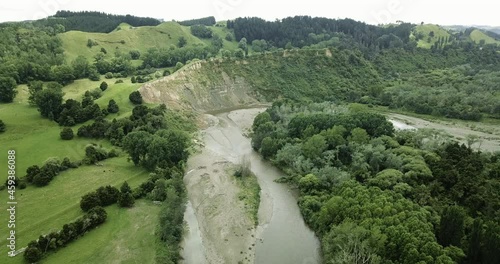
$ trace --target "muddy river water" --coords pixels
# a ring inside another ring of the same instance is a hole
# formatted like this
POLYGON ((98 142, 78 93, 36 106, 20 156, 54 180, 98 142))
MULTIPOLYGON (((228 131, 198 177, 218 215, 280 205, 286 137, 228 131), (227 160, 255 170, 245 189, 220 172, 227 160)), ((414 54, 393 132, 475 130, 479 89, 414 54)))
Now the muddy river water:
MULTIPOLYGON (((221 159, 238 165, 244 158, 250 161, 252 171, 258 179, 261 190, 261 201, 258 214, 259 223, 253 235, 255 253, 253 262, 259 264, 312 264, 321 263, 320 254, 320 244, 314 233, 306 226, 298 208, 296 195, 287 185, 273 182, 285 175, 269 163, 262 160, 258 153, 252 151, 250 139, 245 136, 256 115, 265 109, 246 109, 217 114, 213 116, 207 115, 210 125, 203 133, 203 147, 219 160, 221 159)), ((212 263, 205 248, 206 239, 214 239, 209 237, 204 237, 203 233, 198 230, 204 224, 199 221, 204 218, 197 215, 190 202, 185 214, 185 219, 189 227, 189 231, 184 237, 182 255, 186 264, 212 263)), ((190 180, 189 171, 184 182, 190 180)), ((190 189, 188 185, 188 193, 190 189)))

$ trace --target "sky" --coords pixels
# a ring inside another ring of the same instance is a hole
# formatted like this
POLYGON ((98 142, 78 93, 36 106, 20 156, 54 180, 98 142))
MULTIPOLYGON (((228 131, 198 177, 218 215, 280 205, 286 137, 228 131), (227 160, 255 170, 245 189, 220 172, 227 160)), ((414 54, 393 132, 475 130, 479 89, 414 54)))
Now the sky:
POLYGON ((215 16, 217 20, 225 20, 238 17, 255 16, 270 20, 280 19, 288 16, 303 15, 316 16, 332 18, 350 18, 372 24, 385 24, 400 21, 416 23, 429 23, 443 25, 481 25, 500 26, 500 19, 498 15, 499 4, 492 0, 459 1, 443 0, 320 0, 184 0, 173 1, 149 0, 132 1, 127 0, 0 0, 0 22, 30 20, 42 18, 52 15, 58 10, 84 11, 83 10, 99 11, 116 14, 129 14, 138 16, 153 17, 167 21, 174 20, 184 20, 209 16, 215 16))

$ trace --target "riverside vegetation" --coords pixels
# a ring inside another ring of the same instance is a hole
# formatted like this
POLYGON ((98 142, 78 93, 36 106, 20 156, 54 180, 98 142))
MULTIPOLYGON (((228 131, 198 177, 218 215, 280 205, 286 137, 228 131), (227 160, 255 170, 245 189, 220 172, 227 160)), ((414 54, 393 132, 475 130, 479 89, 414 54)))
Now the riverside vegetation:
MULTIPOLYGON (((456 31, 434 26, 403 23, 383 27, 373 26, 348 19, 293 17, 271 22, 256 18, 241 18, 219 23, 212 17, 179 22, 161 22, 155 19, 97 13, 60 11, 54 17, 37 21, 0 24, 0 143, 19 152, 17 185, 20 198, 31 209, 20 213, 19 248, 28 246, 24 254, 26 261, 84 261, 78 256, 101 255, 93 243, 117 226, 131 229, 134 221, 156 226, 154 238, 141 229, 134 234, 146 238, 144 247, 153 248, 129 257, 115 251, 109 259, 131 260, 145 259, 159 263, 178 262, 186 193, 182 182, 183 170, 195 125, 192 113, 173 109, 161 104, 152 104, 137 91, 141 84, 173 74, 186 66, 203 60, 202 68, 182 72, 199 90, 224 86, 225 77, 240 83, 247 94, 259 101, 278 101, 254 121, 252 140, 254 149, 290 175, 285 181, 299 188, 301 214, 322 240, 324 263, 353 263, 353 258, 374 263, 496 263, 500 254, 499 158, 498 154, 481 153, 438 137, 431 138, 422 132, 395 132, 385 118, 358 106, 346 107, 343 103, 358 103, 369 106, 376 105, 433 116, 497 123, 500 116, 499 89, 500 51, 497 33, 475 29, 456 31), (147 211, 147 207, 159 215, 153 219, 145 219, 131 210, 147 211), (53 194, 57 208, 38 199, 53 194), (143 200, 163 202, 159 209, 143 200)), ((125 241, 127 233, 123 231, 115 240, 122 248, 135 242, 125 241)), ((256 198, 244 194, 255 216, 256 198)), ((242 185, 255 187, 255 183, 243 181, 242 185)))

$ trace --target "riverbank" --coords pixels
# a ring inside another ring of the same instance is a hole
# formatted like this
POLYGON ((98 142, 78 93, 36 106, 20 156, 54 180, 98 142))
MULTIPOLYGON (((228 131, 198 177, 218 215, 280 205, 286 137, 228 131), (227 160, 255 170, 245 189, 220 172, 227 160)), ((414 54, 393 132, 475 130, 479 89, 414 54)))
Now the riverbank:
MULTIPOLYGON (((230 153, 231 145, 225 136, 217 127, 224 126, 215 116, 205 115, 205 121, 209 127, 201 132, 202 149, 188 160, 188 172, 184 179, 185 184, 188 191, 189 198, 197 220, 201 234, 203 252, 192 251, 183 253, 186 264, 213 263, 255 263, 255 222, 248 213, 245 203, 241 198, 241 190, 237 181, 231 173, 239 162, 238 156, 230 153), (203 258, 203 262, 198 261, 203 258)), ((195 237, 190 239, 198 239, 195 237)))
MULTIPOLYGON (((249 132, 256 115, 266 109, 258 108, 256 109, 245 109, 205 116, 206 129, 201 132, 200 141, 201 150, 188 160, 188 172, 184 179, 200 230, 205 263, 241 263, 282 264, 297 263, 316 264, 321 262, 319 241, 313 232, 306 226, 298 207, 296 197, 287 185, 274 182, 285 175, 263 159, 251 149, 250 139, 244 136, 249 132), (255 175, 260 187, 260 203, 258 209, 258 225, 255 229, 255 223, 240 197, 242 189, 233 174, 235 166, 245 159, 248 160, 250 169, 255 175)), ((183 251, 186 260, 192 257, 185 255, 199 253, 183 251)), ((201 262, 185 261, 185 264, 198 264, 201 262)), ((197 239, 195 235, 189 239, 197 239)))
POLYGON ((470 128, 463 123, 453 123, 442 121, 438 122, 438 121, 433 122, 416 117, 400 114, 392 113, 388 113, 386 117, 392 121, 396 128, 403 129, 410 129, 415 128, 419 129, 424 128, 442 130, 454 137, 458 141, 466 144, 466 136, 471 135, 478 137, 478 141, 471 146, 475 149, 480 149, 484 151, 500 151, 500 136, 496 132, 490 133, 477 131, 479 126, 484 127, 483 131, 490 131, 491 129, 488 125, 477 123, 475 129, 470 128))

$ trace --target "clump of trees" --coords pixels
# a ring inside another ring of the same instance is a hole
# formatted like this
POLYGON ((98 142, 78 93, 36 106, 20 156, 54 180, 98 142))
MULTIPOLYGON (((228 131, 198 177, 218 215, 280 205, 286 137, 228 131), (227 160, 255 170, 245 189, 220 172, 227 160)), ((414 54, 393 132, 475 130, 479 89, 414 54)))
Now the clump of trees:
POLYGON ((2 133, 6 131, 6 127, 5 123, 1 120, 0 121, 0 133, 2 133))
POLYGON ((106 221, 107 217, 106 211, 101 207, 95 207, 87 211, 85 215, 74 222, 67 224, 65 224, 61 230, 45 235, 40 236, 38 239, 30 242, 23 255, 25 260, 29 263, 37 263, 47 254, 51 252, 56 251, 60 248, 64 247, 73 241, 79 238, 89 231, 97 227, 106 221))
POLYGON ((17 84, 15 79, 11 77, 1 77, 0 75, 0 102, 5 103, 9 103, 13 101, 17 93, 16 86, 17 88, 17 84))
POLYGON ((138 105, 142 104, 143 101, 142 96, 139 91, 135 91, 133 92, 129 95, 129 99, 133 104, 138 105))
POLYGON ((60 133, 60 138, 64 140, 72 140, 74 137, 74 133, 71 127, 65 127, 60 133))
POLYGON ((211 16, 203 18, 188 20, 178 22, 180 25, 187 26, 199 25, 212 26, 216 24, 216 20, 215 17, 211 16))
POLYGON ((204 25, 194 25, 190 27, 191 34, 200 38, 212 38, 213 33, 211 29, 204 25))
POLYGON ((68 158, 64 158, 62 162, 58 159, 52 158, 45 162, 41 168, 37 165, 30 166, 27 170, 24 179, 27 183, 32 184, 38 187, 42 187, 48 185, 53 179, 55 177, 61 172, 67 170, 71 168, 77 168, 80 164, 77 162, 71 162, 68 158))

